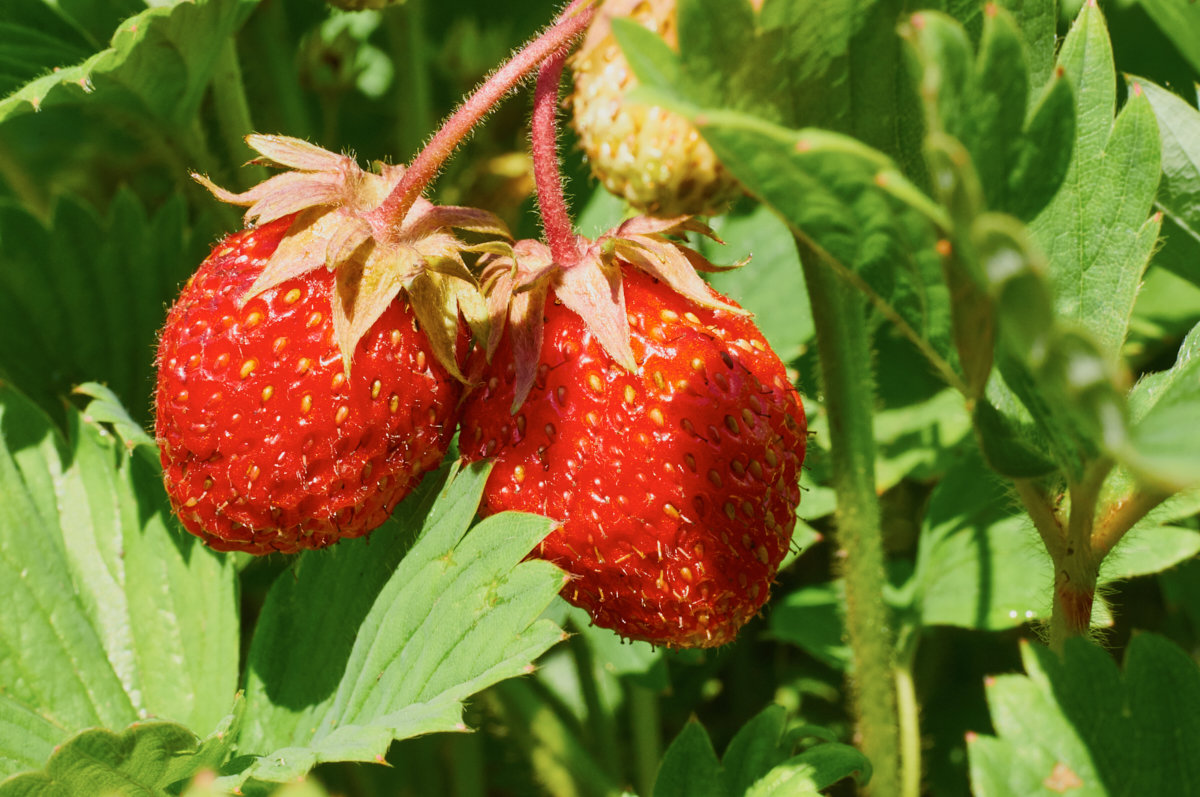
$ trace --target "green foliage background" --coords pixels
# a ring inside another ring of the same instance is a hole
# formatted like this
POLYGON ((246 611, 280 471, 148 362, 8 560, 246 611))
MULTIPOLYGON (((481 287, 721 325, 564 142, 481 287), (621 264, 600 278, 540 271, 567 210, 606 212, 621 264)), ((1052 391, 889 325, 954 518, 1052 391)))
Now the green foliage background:
MULTIPOLYGON (((6 0, 0 20, 0 795, 131 793, 411 794, 714 795, 852 794, 872 770, 855 745, 845 680, 854 663, 844 638, 826 417, 811 314, 795 238, 865 296, 876 383, 874 434, 897 674, 923 761, 922 794, 1200 794, 1200 563, 1200 330, 1200 5, 1174 0, 1049 1, 767 0, 757 23, 742 0, 682 0, 680 53, 633 25, 617 30, 643 82, 642 96, 690 116, 751 195, 713 223, 727 245, 702 244, 715 261, 754 260, 712 281, 751 310, 804 393, 813 432, 794 547, 767 610, 727 649, 675 653, 621 642, 555 597, 562 575, 523 556, 550 526, 517 514, 472 524, 485 473, 446 466, 368 540, 293 559, 216 556, 181 532, 167 510, 148 427, 155 332, 179 286, 219 236, 240 222, 187 177, 197 170, 232 188, 262 179, 240 137, 253 130, 299 136, 368 160, 407 161, 464 94, 557 11, 550 3, 410 0, 381 12, 339 13, 314 0, 6 0), (1040 643, 1051 606, 1052 565, 1010 481, 1081 478, 1098 457, 1118 463, 1099 489, 1103 500, 1144 482, 1177 492, 1131 531, 1100 570, 1099 642, 1070 641, 1061 660, 1040 643)), ((436 182, 437 199, 493 209, 521 236, 537 235, 526 152, 527 95, 501 105, 436 182)), ((566 167, 580 228, 593 235, 620 220, 626 209, 597 188, 566 134, 566 167)))

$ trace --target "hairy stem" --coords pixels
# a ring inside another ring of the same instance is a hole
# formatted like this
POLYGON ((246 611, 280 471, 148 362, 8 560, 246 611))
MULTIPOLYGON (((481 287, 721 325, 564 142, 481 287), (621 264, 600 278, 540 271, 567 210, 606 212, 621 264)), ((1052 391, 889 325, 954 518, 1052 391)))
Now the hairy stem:
POLYGON ((557 150, 557 116, 560 81, 568 50, 562 47, 541 65, 537 81, 531 130, 533 164, 539 210, 545 236, 553 257, 563 267, 569 266, 579 258, 579 248, 563 190, 557 150))
POLYGON ((1109 553, 1128 531, 1167 498, 1169 494, 1146 487, 1139 487, 1111 507, 1097 523, 1091 537, 1091 547, 1094 554, 1101 558, 1109 553))
POLYGON ((1059 551, 1050 551, 1055 566, 1055 590, 1050 629, 1050 648, 1061 652, 1067 638, 1087 634, 1091 626, 1091 619, 1099 570, 1104 555, 1097 555, 1091 544, 1100 490, 1112 465, 1111 461, 1105 460, 1091 464, 1081 479, 1069 485, 1070 509, 1065 538, 1059 551))
POLYGON ((409 166, 403 177, 372 215, 375 228, 385 228, 402 220, 448 158, 479 121, 510 91, 547 57, 568 46, 584 30, 594 14, 594 7, 590 1, 571 5, 553 26, 525 46, 486 80, 448 119, 409 166))
POLYGON ((846 632, 853 655, 852 697, 863 749, 873 766, 871 793, 890 796, 900 793, 899 721, 894 676, 891 617, 882 597, 885 579, 880 510, 874 479, 875 447, 873 428, 874 382, 864 298, 850 285, 838 277, 811 246, 798 236, 797 245, 808 289, 817 336, 825 407, 829 421, 833 479, 837 500, 835 516, 837 540, 845 555, 841 569, 846 591, 846 632))
POLYGON ((1064 547, 1065 531, 1061 521, 1056 513, 1051 499, 1036 482, 1030 479, 1014 479, 1014 485, 1018 496, 1052 558, 1056 557, 1064 547))

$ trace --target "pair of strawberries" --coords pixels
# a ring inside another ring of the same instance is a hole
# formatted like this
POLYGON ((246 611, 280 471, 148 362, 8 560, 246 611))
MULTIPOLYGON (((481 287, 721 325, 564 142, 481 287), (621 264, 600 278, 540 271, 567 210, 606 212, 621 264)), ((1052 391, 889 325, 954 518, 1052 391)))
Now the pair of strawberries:
MULTIPOLYGON (((534 552, 570 574, 562 596, 625 637, 676 647, 724 645, 761 607, 792 538, 806 438, 804 410, 781 362, 743 310, 709 288, 695 271, 713 267, 678 241, 686 232, 710 232, 694 220, 635 218, 596 242, 580 241, 578 261, 557 263, 545 245, 531 241, 468 246, 453 235, 456 227, 503 238, 502 224, 489 214, 464 208, 439 208, 421 199, 408 211, 384 213, 405 172, 396 166, 365 173, 350 159, 293 139, 253 135, 249 140, 266 162, 292 169, 238 195, 201 180, 222 200, 246 206, 250 227, 217 244, 170 311, 159 342, 156 431, 168 494, 185 527, 218 550, 292 553, 367 534, 442 460, 457 428, 463 459, 494 461, 481 513, 527 510, 562 522, 534 552), (463 356, 461 319, 470 327, 477 345, 463 356), (462 253, 479 252, 473 276, 462 253)), ((597 25, 577 58, 579 64, 608 64, 616 52, 604 25, 597 25)), ((687 175, 697 177, 695 131, 686 140, 687 175)), ((578 94, 613 102, 617 93, 577 87, 578 94)), ((704 204, 728 189, 707 187, 694 198, 704 204)), ((628 88, 623 71, 600 70, 628 88)), ((597 115, 577 108, 583 121, 597 115)))

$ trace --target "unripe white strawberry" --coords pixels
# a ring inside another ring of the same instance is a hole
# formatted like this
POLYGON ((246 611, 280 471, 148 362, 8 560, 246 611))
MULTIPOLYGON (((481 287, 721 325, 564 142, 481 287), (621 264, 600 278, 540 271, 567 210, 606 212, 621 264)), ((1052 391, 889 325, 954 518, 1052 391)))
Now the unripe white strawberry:
POLYGON ((571 61, 575 88, 571 98, 574 125, 594 175, 611 191, 645 213, 662 216, 715 214, 739 194, 739 187, 689 120, 660 107, 628 102, 625 95, 638 83, 611 31, 612 18, 627 16, 655 31, 674 47, 677 42, 675 0, 605 0, 583 44, 571 61))

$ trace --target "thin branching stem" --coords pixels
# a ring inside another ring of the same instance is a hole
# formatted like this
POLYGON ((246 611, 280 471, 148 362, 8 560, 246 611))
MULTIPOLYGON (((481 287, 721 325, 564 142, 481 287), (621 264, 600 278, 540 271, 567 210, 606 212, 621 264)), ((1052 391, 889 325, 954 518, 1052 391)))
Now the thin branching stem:
MULTIPOLYGON (((825 406, 828 416, 833 486, 838 500, 835 515, 837 543, 844 553, 841 569, 846 591, 845 626, 854 661, 851 694, 863 750, 873 765, 871 794, 892 795, 901 794, 900 740, 891 613, 882 596, 886 582, 880 508, 874 479, 875 453, 873 418, 875 390, 865 298, 848 282, 842 279, 803 237, 795 238, 808 289, 817 338, 825 406)), ((906 765, 920 767, 919 760, 906 765)))
POLYGON ((402 221, 445 162, 481 119, 485 117, 498 102, 549 56, 566 47, 584 30, 594 15, 594 0, 582 0, 571 5, 549 29, 526 45, 494 73, 453 113, 409 166, 403 177, 388 196, 372 214, 373 227, 381 228, 393 226, 402 221))
POLYGON ((1055 510, 1051 497, 1032 479, 1015 479, 1014 484, 1016 492, 1052 558, 1062 549, 1065 538, 1065 530, 1061 521, 1055 510))
POLYGON ((547 243, 556 262, 565 268, 579 258, 579 249, 570 214, 564 195, 557 151, 557 122, 558 100, 561 76, 568 52, 564 47, 548 58, 541 66, 537 81, 531 127, 532 155, 540 216, 547 243))
POLYGON ((1106 514, 1097 523, 1091 535, 1091 547, 1094 555, 1102 558, 1110 552, 1129 530, 1163 502, 1170 494, 1149 487, 1139 486, 1124 498, 1112 506, 1106 514))

